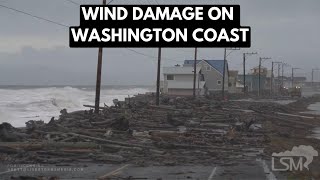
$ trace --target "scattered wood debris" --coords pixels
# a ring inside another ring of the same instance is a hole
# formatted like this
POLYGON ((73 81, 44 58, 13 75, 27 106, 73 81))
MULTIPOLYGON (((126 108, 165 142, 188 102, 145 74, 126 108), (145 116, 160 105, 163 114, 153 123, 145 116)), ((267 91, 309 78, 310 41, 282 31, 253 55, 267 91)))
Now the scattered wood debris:
MULTIPOLYGON (((138 95, 123 101, 114 100, 115 105, 110 107, 106 106, 101 108, 100 114, 94 114, 92 109, 68 113, 66 109, 62 110, 59 119, 52 118, 48 124, 41 121, 28 121, 25 128, 19 129, 13 127, 8 123, 0 124, 0 155, 10 156, 9 160, 22 163, 39 163, 54 164, 66 162, 93 162, 126 163, 141 165, 158 165, 217 164, 224 164, 230 161, 242 161, 252 157, 244 155, 249 152, 258 153, 270 142, 269 133, 275 132, 261 127, 266 118, 275 119, 283 118, 281 113, 293 113, 295 107, 291 105, 275 105, 275 103, 239 102, 222 102, 203 97, 194 99, 186 97, 162 97, 160 106, 154 106, 154 95, 138 95)), ((299 120, 300 116, 290 116, 292 121, 299 120)), ((93 107, 85 104, 88 109, 93 107)))

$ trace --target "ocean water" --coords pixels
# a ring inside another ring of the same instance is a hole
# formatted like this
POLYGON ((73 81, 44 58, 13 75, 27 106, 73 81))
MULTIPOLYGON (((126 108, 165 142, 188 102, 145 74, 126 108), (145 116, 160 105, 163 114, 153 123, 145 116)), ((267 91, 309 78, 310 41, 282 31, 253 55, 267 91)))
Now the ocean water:
MULTIPOLYGON (((17 86, 15 87, 0 87, 0 123, 4 122, 8 122, 17 127, 24 127, 26 122, 30 120, 41 120, 48 122, 51 117, 58 117, 60 113, 60 110, 66 108, 69 112, 86 109, 83 105, 94 105, 95 97, 95 91, 94 87, 69 87, 71 86, 63 87, 21 87, 17 86)), ((151 87, 128 86, 124 87, 108 86, 101 89, 101 99, 100 97, 101 106, 104 106, 104 103, 108 105, 112 105, 112 99, 124 100, 126 97, 153 91, 151 87)))

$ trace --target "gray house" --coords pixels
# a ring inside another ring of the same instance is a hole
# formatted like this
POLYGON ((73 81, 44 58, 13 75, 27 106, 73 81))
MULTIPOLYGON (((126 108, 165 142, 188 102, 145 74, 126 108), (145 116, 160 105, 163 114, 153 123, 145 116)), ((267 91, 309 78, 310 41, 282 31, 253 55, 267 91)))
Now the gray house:
MULTIPOLYGON (((201 66, 201 74, 203 74, 207 91, 209 91, 209 93, 215 93, 222 90, 223 73, 225 73, 225 91, 228 91, 228 81, 229 77, 228 68, 228 64, 226 61, 226 67, 224 72, 223 70, 224 64, 224 60, 197 60, 197 66, 201 66)), ((194 63, 194 60, 185 60, 183 66, 186 67, 193 67, 194 63)))

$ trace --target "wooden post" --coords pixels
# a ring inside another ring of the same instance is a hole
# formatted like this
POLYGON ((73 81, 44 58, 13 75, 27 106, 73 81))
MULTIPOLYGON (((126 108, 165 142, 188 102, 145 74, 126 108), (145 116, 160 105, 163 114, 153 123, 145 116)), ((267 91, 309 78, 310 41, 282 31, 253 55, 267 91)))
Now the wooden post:
POLYGON ((292 85, 291 86, 293 89, 294 85, 294 68, 292 68, 291 81, 292 85))
POLYGON ((244 94, 246 94, 246 72, 245 74, 246 70, 246 55, 254 55, 258 53, 256 52, 247 53, 249 52, 245 53, 243 53, 243 76, 244 90, 244 94))
POLYGON ((273 83, 274 75, 273 77, 274 67, 274 62, 272 62, 272 66, 271 70, 272 68, 271 73, 271 79, 270 84, 271 82, 270 87, 270 93, 272 97, 273 93, 273 83))
POLYGON ((246 62, 246 55, 247 54, 243 53, 243 82, 244 84, 243 89, 244 87, 243 91, 245 95, 246 93, 246 73, 245 75, 246 68, 245 70, 246 64, 245 66, 246 62))
POLYGON ((193 86, 193 96, 195 99, 196 95, 196 77, 197 71, 196 73, 197 69, 196 67, 197 63, 197 46, 195 49, 195 55, 194 60, 195 58, 194 63, 194 71, 193 86))
POLYGON ((159 47, 158 50, 158 59, 157 74, 157 83, 156 98, 156 105, 159 106, 160 104, 160 78, 161 62, 161 47, 159 47))
POLYGON ((259 76, 258 80, 259 78, 258 82, 259 80, 258 85, 258 95, 260 98, 261 88, 261 68, 262 58, 260 58, 259 61, 259 75, 258 78, 259 76))
POLYGON ((222 87, 222 97, 224 100, 225 96, 225 77, 226 71, 225 73, 226 63, 226 59, 227 53, 226 55, 227 51, 226 53, 227 49, 225 47, 224 50, 224 59, 223 68, 223 72, 222 87))
POLYGON ((278 82, 277 86, 278 90, 276 90, 276 92, 280 92, 279 91, 281 87, 280 80, 280 68, 281 62, 278 62, 278 78, 277 82, 278 82))
POLYGON ((284 67, 285 63, 282 63, 282 69, 281 82, 281 86, 283 89, 284 85, 284 67))
POLYGON ((312 69, 312 77, 311 86, 313 89, 314 81, 314 69, 312 69))
MULTIPOLYGON (((102 63, 103 49, 104 48, 100 47, 98 53, 98 57, 97 72, 96 85, 96 89, 95 106, 95 113, 99 113, 100 96, 101 84, 101 79, 102 63)), ((106 5, 106 0, 103 0, 103 5, 106 5)))

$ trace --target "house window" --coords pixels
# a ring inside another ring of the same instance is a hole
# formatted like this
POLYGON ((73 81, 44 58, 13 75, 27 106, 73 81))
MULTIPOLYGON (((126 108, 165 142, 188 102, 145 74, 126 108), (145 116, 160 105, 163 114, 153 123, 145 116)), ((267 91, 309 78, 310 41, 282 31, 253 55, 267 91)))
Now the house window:
POLYGON ((217 83, 219 85, 221 85, 222 84, 221 80, 218 80, 217 83))
POLYGON ((174 80, 174 75, 167 75, 167 80, 174 80))
POLYGON ((205 81, 204 74, 200 74, 200 81, 205 81))

